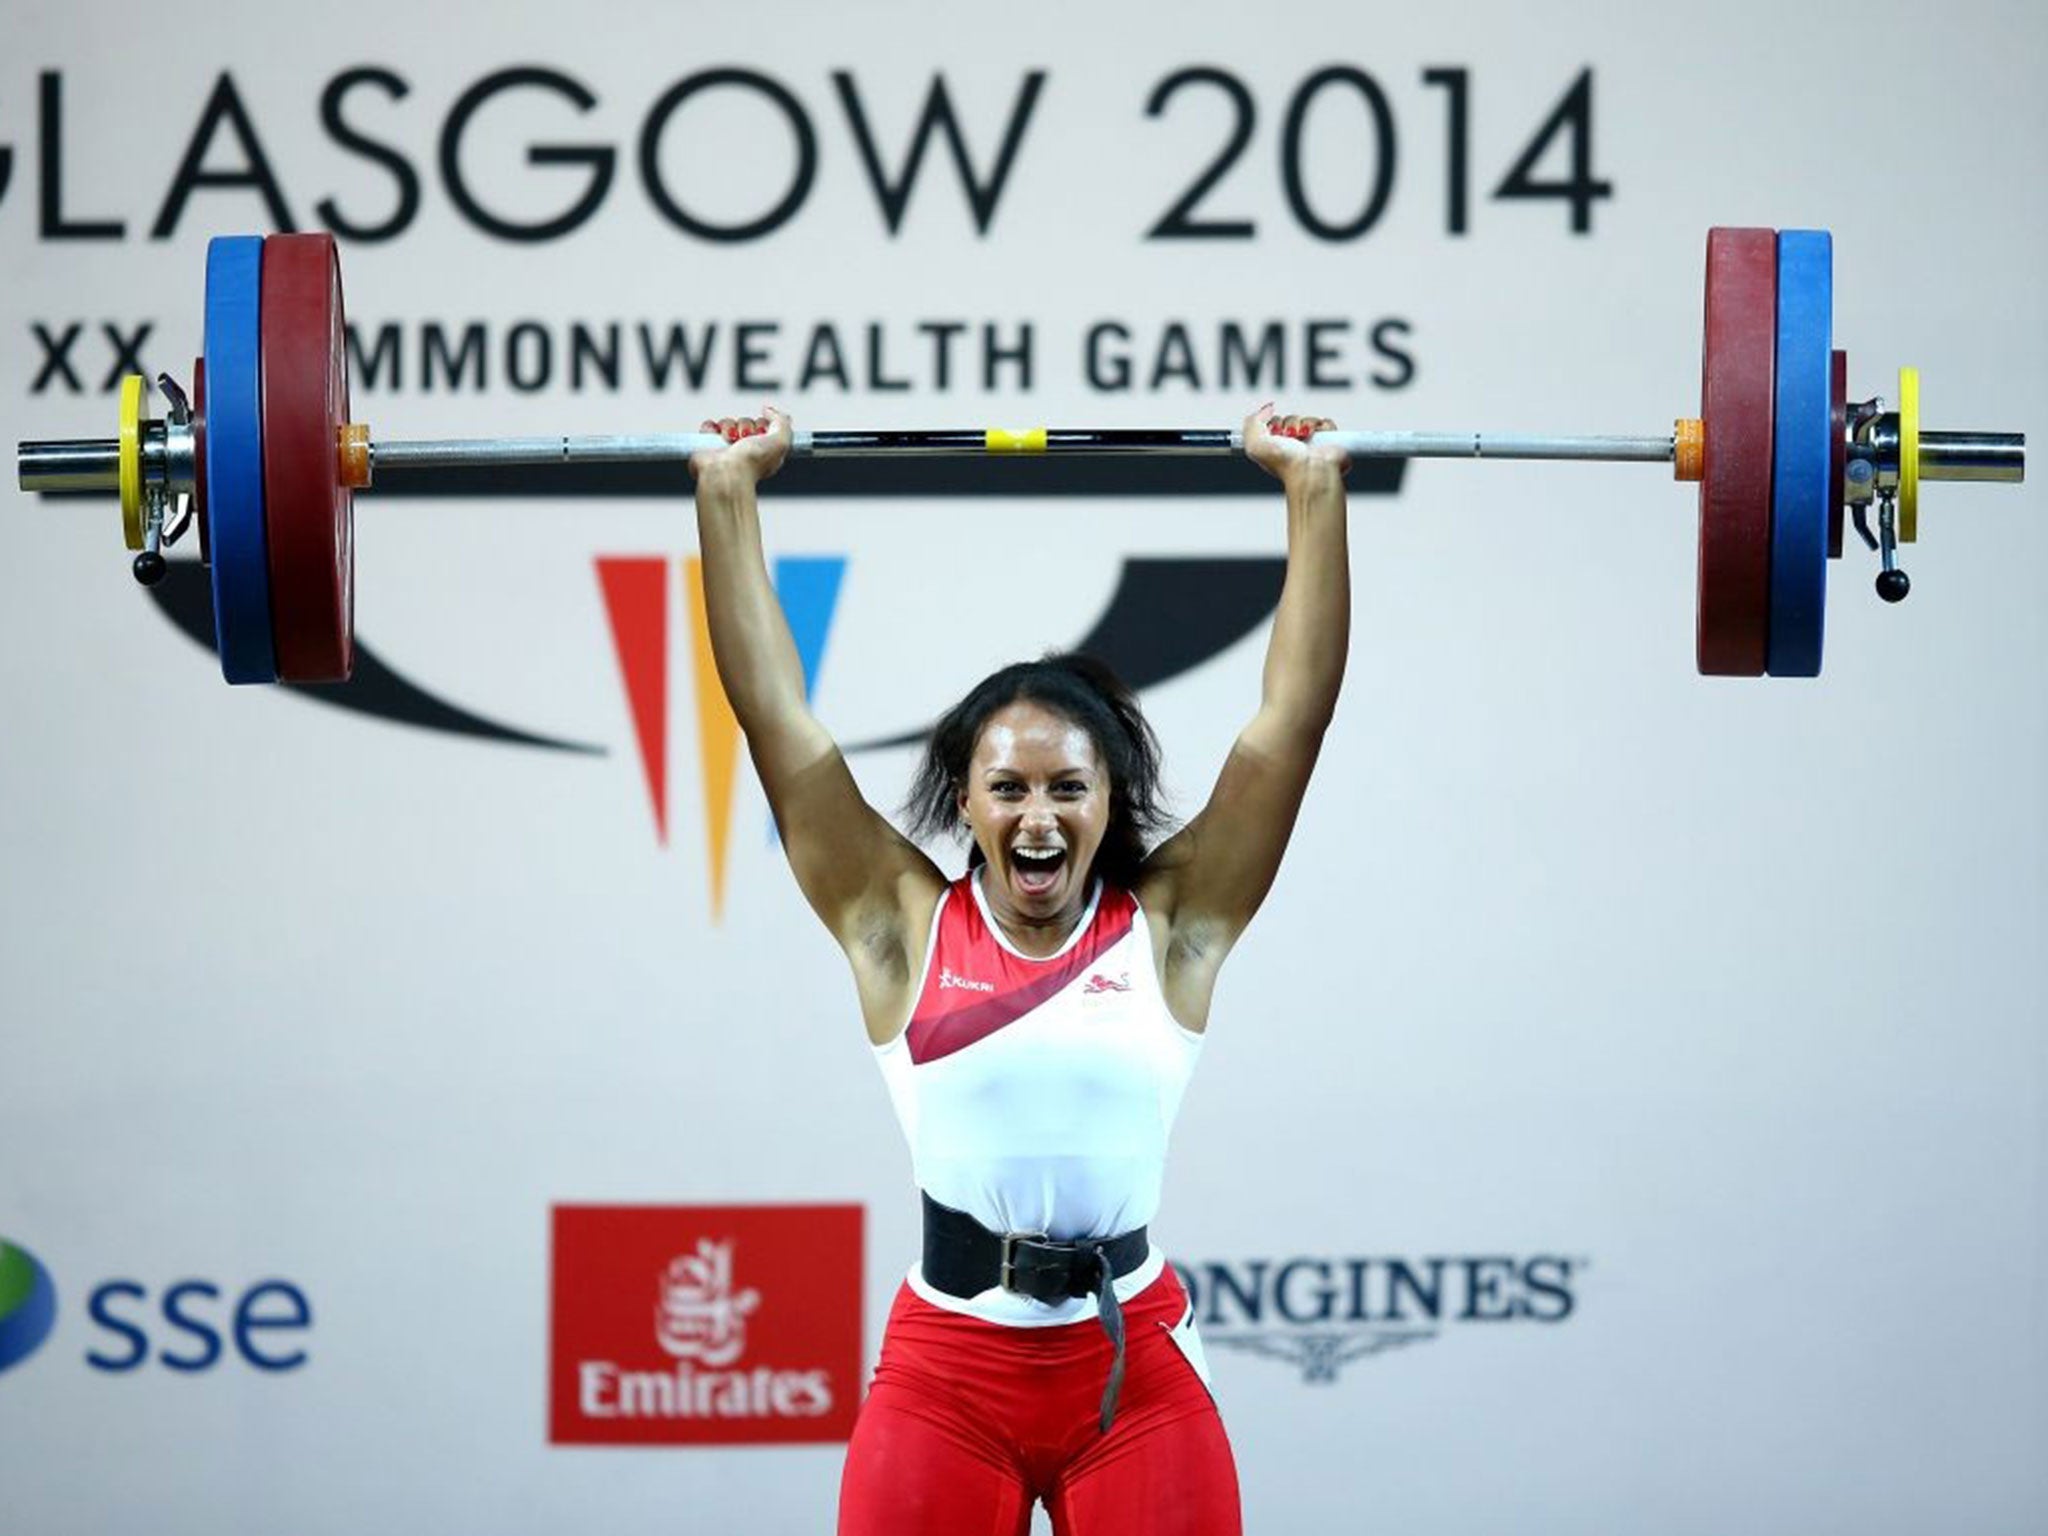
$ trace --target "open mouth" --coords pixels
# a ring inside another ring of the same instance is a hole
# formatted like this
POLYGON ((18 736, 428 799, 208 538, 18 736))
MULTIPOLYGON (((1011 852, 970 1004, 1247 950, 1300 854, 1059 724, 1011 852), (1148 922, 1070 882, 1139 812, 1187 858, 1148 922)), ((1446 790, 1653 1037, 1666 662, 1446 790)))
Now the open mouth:
POLYGON ((1057 883, 1066 863, 1065 849, 1052 847, 1038 848, 1018 847, 1012 849, 1012 864, 1018 888, 1027 895, 1037 896, 1050 892, 1057 883))

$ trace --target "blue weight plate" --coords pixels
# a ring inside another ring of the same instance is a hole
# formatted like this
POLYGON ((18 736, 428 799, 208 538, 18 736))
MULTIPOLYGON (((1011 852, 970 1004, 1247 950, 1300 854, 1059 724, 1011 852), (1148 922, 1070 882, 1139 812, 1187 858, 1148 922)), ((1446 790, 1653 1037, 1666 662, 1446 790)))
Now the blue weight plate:
POLYGON ((223 674, 229 683, 269 683, 277 680, 264 508, 260 309, 262 240, 257 237, 220 237, 209 242, 206 271, 204 343, 207 394, 206 477, 216 638, 223 674))
POLYGON ((1776 372, 1768 671, 1773 676, 1817 676, 1821 670, 1829 522, 1829 497, 1833 457, 1831 236, 1825 231, 1786 230, 1778 235, 1776 372))

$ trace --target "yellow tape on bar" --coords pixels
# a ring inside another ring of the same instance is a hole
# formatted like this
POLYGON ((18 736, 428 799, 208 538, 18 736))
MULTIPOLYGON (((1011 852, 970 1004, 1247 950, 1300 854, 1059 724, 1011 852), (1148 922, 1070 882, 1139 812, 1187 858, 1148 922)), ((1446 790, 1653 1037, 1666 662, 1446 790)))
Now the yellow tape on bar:
POLYGON ((142 414, 147 394, 147 380, 140 374, 127 374, 122 379, 119 398, 118 483, 125 545, 130 551, 144 548, 145 519, 141 457, 142 414))
POLYGON ((1040 427, 1027 429, 988 429, 985 433, 985 451, 992 453, 1044 453, 1047 447, 1047 429, 1040 427))
POLYGON ((1898 431, 1899 435, 1898 534, 1901 542, 1910 543, 1917 539, 1917 502, 1920 473, 1920 410, 1918 373, 1916 369, 1901 367, 1899 374, 1898 431))

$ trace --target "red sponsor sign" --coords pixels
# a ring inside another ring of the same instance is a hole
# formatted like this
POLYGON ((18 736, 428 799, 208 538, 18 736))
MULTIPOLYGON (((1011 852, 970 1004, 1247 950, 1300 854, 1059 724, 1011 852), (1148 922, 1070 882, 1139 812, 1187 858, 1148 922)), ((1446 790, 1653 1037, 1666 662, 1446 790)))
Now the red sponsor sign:
POLYGON ((553 1211, 550 1443, 565 1444, 813 1443, 847 1441, 858 1404, 862 1358, 863 1212, 859 1205, 702 1207, 556 1206, 553 1211))

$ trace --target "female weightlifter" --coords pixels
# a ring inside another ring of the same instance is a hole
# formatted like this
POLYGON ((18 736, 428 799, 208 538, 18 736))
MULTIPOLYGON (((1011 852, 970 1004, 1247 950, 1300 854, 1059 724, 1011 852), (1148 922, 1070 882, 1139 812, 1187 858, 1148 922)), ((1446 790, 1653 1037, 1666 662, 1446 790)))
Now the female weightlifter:
MULTIPOLYGON (((1264 667, 1262 698, 1199 815, 1147 852, 1160 823, 1158 746, 1133 697, 1100 664, 1072 655, 1008 666, 977 685, 936 727, 911 795, 913 832, 965 832, 971 839, 968 874, 954 881, 863 799, 834 741, 807 707, 801 665, 762 558, 755 487, 779 468, 793 440, 786 415, 705 423, 730 445, 692 458, 710 632, 717 663, 804 896, 849 957, 866 1028, 909 1143, 925 1209, 923 1257, 898 1294, 844 1466, 840 1536, 1024 1536, 1033 1500, 1044 1499, 1060 1536, 1233 1536, 1241 1529, 1236 1477, 1181 1284, 1145 1234, 1159 1197, 1168 1132, 1202 1041, 1218 968, 1270 889, 1337 699, 1349 636, 1344 456, 1304 440, 1327 420, 1275 416, 1269 404, 1244 422, 1245 452, 1285 487, 1289 561, 1264 667)), ((1054 579, 1058 550, 1014 549, 1018 582, 1054 579)))

